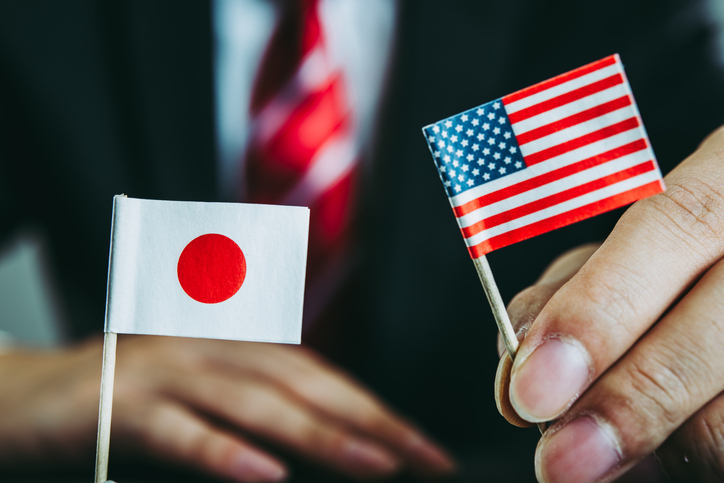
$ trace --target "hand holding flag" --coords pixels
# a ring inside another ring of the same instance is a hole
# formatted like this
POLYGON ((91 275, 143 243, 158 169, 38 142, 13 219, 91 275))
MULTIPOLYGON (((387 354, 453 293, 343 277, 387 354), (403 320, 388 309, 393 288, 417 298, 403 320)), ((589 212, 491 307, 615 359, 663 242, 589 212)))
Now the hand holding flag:
POLYGON ((509 396, 516 413, 528 421, 555 421, 539 442, 535 459, 538 480, 552 483, 567 481, 614 481, 643 460, 654 473, 661 464, 675 481, 719 481, 724 467, 718 435, 724 431, 724 368, 722 324, 724 230, 723 171, 724 129, 719 129, 666 177, 669 190, 639 201, 626 211, 610 235, 588 260, 573 253, 565 262, 567 274, 543 277, 541 284, 525 290, 511 302, 511 312, 521 320, 532 320, 513 365, 509 396), (645 457, 656 451, 656 463, 645 457))
MULTIPOLYGON (((485 256, 491 251, 630 203, 664 190, 664 184, 618 55, 613 55, 428 126, 423 130, 464 239, 482 282, 511 361, 515 359, 518 342, 485 256)), ((503 370, 495 387, 507 389, 507 371, 503 370)), ((499 409, 504 415, 514 413, 499 404, 506 398, 498 397, 499 409)))

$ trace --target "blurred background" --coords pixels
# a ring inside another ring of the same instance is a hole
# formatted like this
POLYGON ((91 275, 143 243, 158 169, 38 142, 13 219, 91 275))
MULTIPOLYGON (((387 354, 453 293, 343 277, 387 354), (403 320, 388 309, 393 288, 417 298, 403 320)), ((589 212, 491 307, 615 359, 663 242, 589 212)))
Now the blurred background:
MULTIPOLYGON (((345 290, 344 313, 324 336, 309 332, 310 343, 359 377, 459 456, 464 464, 463 481, 534 481, 532 461, 538 430, 512 428, 496 412, 491 389, 497 361, 494 323, 419 130, 422 126, 613 53, 620 53, 663 172, 675 166, 713 129, 724 122, 724 1, 559 1, 382 1, 369 3, 393 12, 394 22, 372 23, 360 42, 385 41, 376 47, 379 69, 370 85, 378 92, 372 100, 357 100, 370 109, 362 115, 360 142, 365 168, 358 229, 360 267, 345 290), (415 244, 402 235, 417 231, 415 244)), ((85 2, 1 1, 0 9, 0 348, 21 344, 48 348, 70 343, 102 330, 111 197, 117 193, 150 198, 223 200, 232 198, 224 166, 244 149, 243 141, 230 140, 222 120, 245 107, 219 100, 224 86, 211 59, 220 57, 220 31, 235 28, 214 17, 210 3, 171 1, 85 2), (221 166, 200 179, 177 172, 198 161, 221 166), (93 204, 77 196, 80 188, 93 191, 93 204)), ((505 301, 530 284, 555 255, 582 242, 603 239, 621 214, 621 210, 497 251, 489 257, 505 301)), ((122 482, 199 479, 148 463, 122 462, 113 471, 122 482)), ((297 481, 337 481, 341 478, 284 455, 295 464, 297 481)), ((22 481, 38 478, 33 471, 6 477, 22 481)), ((59 481, 78 477, 73 471, 56 475, 59 481)), ((248 28, 268 29, 263 23, 248 28)))

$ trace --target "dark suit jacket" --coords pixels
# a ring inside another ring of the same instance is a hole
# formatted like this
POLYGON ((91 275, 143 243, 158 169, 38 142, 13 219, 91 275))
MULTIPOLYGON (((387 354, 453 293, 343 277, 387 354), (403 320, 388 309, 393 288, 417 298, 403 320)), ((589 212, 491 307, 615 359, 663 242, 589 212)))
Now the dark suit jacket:
MULTIPOLYGON (((498 442, 522 437, 525 457, 531 457, 536 434, 510 428, 495 412, 491 387, 496 363, 495 326, 419 129, 429 123, 613 53, 620 52, 655 151, 665 173, 683 159, 710 131, 724 122, 724 91, 703 3, 696 0, 612 0, 598 2, 568 0, 444 1, 414 0, 402 4, 394 63, 374 145, 369 147, 373 168, 363 182, 363 212, 357 231, 364 262, 339 314, 340 335, 334 346, 349 356, 342 361, 395 405, 451 447, 480 450, 489 456, 507 452, 498 442)), ((112 194, 182 200, 216 200, 211 16, 208 2, 171 0, 112 2, 0 1, 0 236, 29 224, 41 228, 49 240, 65 306, 76 337, 102 329, 112 194)), ((621 210, 494 252, 489 259, 505 300, 532 282, 553 256, 582 242, 605 238, 621 210)), ((521 470, 529 477, 532 463, 521 470)))

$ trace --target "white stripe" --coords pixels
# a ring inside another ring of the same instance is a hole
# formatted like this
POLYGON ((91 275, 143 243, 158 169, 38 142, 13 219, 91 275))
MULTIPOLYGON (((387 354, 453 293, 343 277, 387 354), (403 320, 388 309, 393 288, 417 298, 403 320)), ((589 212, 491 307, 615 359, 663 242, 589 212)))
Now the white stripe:
POLYGON ((330 77, 333 73, 324 52, 320 47, 316 48, 309 52, 294 75, 278 94, 274 96, 266 106, 259 112, 254 121, 257 132, 253 137, 258 142, 262 144, 266 143, 275 135, 288 119, 290 115, 299 104, 307 98, 303 93, 312 91, 322 86, 330 77))
POLYGON ((578 100, 542 113, 527 119, 512 124, 513 130, 516 136, 548 124, 555 122, 605 103, 628 95, 626 87, 621 84, 583 98, 578 100))
POLYGON ((535 188, 506 199, 480 208, 468 214, 458 218, 458 223, 461 228, 469 226, 481 220, 546 197, 604 177, 643 163, 652 159, 648 150, 643 150, 605 163, 550 183, 535 188))
POLYGON ((637 130, 630 130, 568 152, 525 169, 497 179, 463 192, 451 198, 450 201, 453 207, 457 207, 480 197, 561 167, 569 165, 600 154, 627 144, 642 138, 641 132, 637 130))
POLYGON ((558 96, 565 93, 593 83, 621 72, 620 64, 616 63, 585 75, 547 89, 514 102, 505 105, 505 110, 510 114, 540 103, 558 96))
POLYGON ((465 240, 468 247, 473 246, 493 237, 522 227, 581 207, 586 205, 639 187, 654 181, 660 180, 660 176, 657 169, 587 194, 554 206, 510 221, 479 233, 465 240))
POLYGON ((353 168, 357 160, 357 154, 354 149, 349 131, 345 130, 341 136, 336 136, 331 139, 316 153, 304 175, 284 199, 282 205, 309 206, 324 192, 338 181, 353 168))
MULTIPOLYGON (((524 159, 533 154, 595 132, 603 128, 611 126, 625 120, 635 118, 635 113, 629 105, 623 108, 585 122, 558 131, 519 147, 524 159)), ((632 129, 638 130, 638 125, 632 129)))

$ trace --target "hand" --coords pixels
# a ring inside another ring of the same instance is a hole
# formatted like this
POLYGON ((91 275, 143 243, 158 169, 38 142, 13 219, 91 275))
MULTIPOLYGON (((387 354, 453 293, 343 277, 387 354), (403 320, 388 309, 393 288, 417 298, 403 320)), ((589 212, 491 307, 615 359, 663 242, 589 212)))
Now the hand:
POLYGON ((534 422, 555 420, 538 445, 535 461, 538 478, 548 483, 610 481, 622 474, 655 450, 674 481, 722 481, 724 474, 724 264, 720 261, 724 252, 724 130, 720 129, 706 140, 699 149, 666 177, 667 192, 638 202, 625 213, 607 240, 570 280, 557 290, 558 282, 545 276, 540 286, 526 290, 511 303, 511 317, 529 326, 512 369, 509 396, 514 409, 526 420, 534 422))
MULTIPOLYGON (((454 470, 451 459, 359 385, 306 348, 270 344, 142 336, 119 336, 113 410, 112 449, 127 454, 149 454, 171 463, 189 466, 220 477, 241 481, 280 481, 287 475, 283 463, 255 445, 248 437, 258 438, 292 450, 309 459, 356 477, 377 477, 391 474, 406 466, 427 474, 444 474, 454 470)), ((73 462, 94 455, 101 369, 102 341, 95 339, 64 351, 44 352, 17 351, 0 356, 0 467, 32 461, 73 462)))

